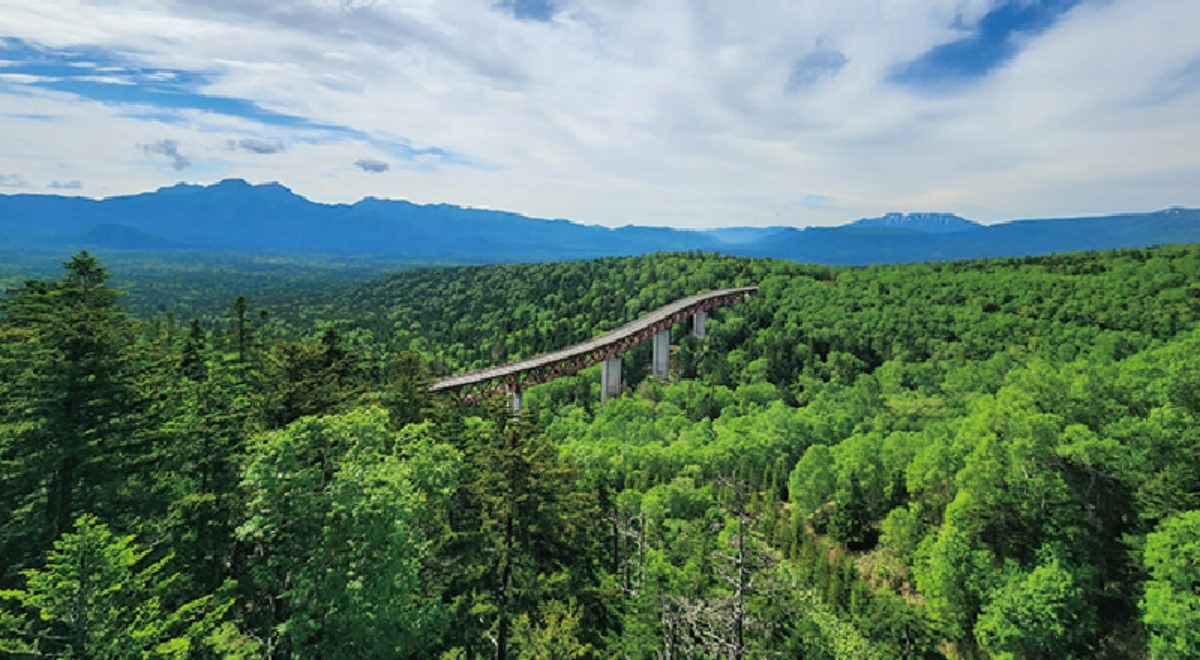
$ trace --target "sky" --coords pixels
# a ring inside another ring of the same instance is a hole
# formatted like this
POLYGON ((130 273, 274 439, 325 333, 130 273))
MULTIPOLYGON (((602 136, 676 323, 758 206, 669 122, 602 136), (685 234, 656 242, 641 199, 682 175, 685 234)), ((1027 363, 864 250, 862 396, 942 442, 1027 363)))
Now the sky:
POLYGON ((1200 2, 1190 0, 358 0, 0 0, 0 193, 47 193, 101 197, 147 192, 179 182, 212 183, 227 178, 280 183, 317 202, 354 202, 366 196, 504 210, 607 226, 828 226, 891 212, 951 212, 985 223, 1024 218, 1066 217, 1200 205, 1200 2))

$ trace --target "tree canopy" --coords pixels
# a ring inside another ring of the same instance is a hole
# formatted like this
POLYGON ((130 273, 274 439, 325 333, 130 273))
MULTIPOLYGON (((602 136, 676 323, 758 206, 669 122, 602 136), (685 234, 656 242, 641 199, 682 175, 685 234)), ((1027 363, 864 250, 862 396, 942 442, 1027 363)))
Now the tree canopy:
POLYGON ((172 280, 164 292, 207 286, 185 320, 141 301, 132 315, 96 256, 75 254, 57 278, 28 280, 9 291, 0 312, 0 649, 12 655, 74 657, 759 657, 868 658, 1200 657, 1200 394, 1200 246, 1168 246, 1155 249, 865 268, 833 268, 690 253, 547 264, 411 269, 368 282, 303 280, 303 298, 275 288, 239 291, 244 273, 154 267, 172 280), (597 368, 528 389, 519 415, 498 399, 468 405, 426 392, 429 378, 528 356, 598 335, 685 294, 747 284, 760 286, 752 300, 713 311, 704 340, 676 327, 669 378, 650 378, 647 345, 623 355, 623 394, 601 405, 597 368))

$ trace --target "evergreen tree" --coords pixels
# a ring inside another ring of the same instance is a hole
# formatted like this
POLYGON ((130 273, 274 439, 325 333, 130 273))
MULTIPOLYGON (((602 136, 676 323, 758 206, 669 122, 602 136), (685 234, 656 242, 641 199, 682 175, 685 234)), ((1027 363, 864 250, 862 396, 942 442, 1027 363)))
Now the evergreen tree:
POLYGON ((576 470, 561 458, 556 448, 533 430, 526 416, 511 417, 499 407, 471 439, 466 452, 468 469, 459 501, 464 510, 455 517, 458 540, 452 550, 464 554, 452 591, 458 593, 464 645, 502 660, 511 656, 514 624, 521 615, 535 616, 540 603, 574 596, 585 610, 581 616, 590 623, 586 607, 594 597, 595 577, 590 544, 596 540, 586 537, 595 513, 594 498, 578 489, 576 470))
POLYGON ((148 562, 149 550, 139 547, 132 536, 116 536, 92 515, 82 515, 72 529, 55 542, 43 568, 23 570, 26 581, 25 589, 0 591, 0 600, 10 604, 0 611, 0 650, 11 654, 44 657, 139 659, 150 655, 179 658, 194 657, 206 647, 226 657, 252 657, 255 645, 241 636, 231 625, 218 623, 233 601, 208 595, 168 609, 170 585, 178 576, 167 573, 168 558, 148 562))
POLYGON ((130 373, 134 363, 129 354, 134 330, 117 303, 120 293, 107 285, 108 272, 84 250, 64 264, 66 272, 58 282, 29 281, 4 302, 4 316, 0 331, 0 364, 6 404, 0 408, 0 460, 4 511, 0 520, 0 554, 4 579, 12 580, 13 572, 43 553, 85 507, 109 517, 118 515, 121 499, 137 495, 122 491, 122 483, 141 469, 137 459, 147 448, 134 445, 131 425, 140 407, 130 373))
POLYGON ((183 348, 180 360, 180 370, 183 375, 196 382, 204 381, 208 371, 206 345, 206 334, 198 318, 193 319, 183 348))

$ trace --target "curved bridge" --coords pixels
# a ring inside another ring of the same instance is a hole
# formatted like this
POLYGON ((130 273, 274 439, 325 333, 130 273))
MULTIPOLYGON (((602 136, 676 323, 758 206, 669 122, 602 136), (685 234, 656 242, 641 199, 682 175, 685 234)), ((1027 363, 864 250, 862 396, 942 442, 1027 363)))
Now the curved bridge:
MULTIPOLYGON (((518 393, 524 388, 569 375, 596 364, 606 363, 604 394, 609 395, 611 375, 607 373, 610 362, 630 348, 657 336, 655 344, 655 373, 665 378, 666 366, 667 332, 675 323, 694 316, 697 336, 703 336, 703 321, 707 311, 746 299, 758 290, 755 285, 714 291, 676 300, 606 334, 568 347, 499 366, 441 379, 430 385, 429 392, 459 392, 465 389, 481 388, 463 397, 471 401, 498 392, 518 393)), ((619 361, 616 366, 616 381, 619 381, 619 361)))

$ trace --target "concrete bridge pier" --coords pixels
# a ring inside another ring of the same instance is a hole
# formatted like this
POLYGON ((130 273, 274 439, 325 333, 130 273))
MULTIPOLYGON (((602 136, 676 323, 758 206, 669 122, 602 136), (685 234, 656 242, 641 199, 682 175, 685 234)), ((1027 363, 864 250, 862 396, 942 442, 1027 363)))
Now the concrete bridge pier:
POLYGON ((669 364, 670 342, 670 329, 668 328, 657 333, 653 337, 653 349, 652 372, 654 377, 665 380, 668 376, 669 364))
POLYGON ((618 396, 621 390, 621 357, 614 357, 605 360, 602 364, 601 379, 601 403, 605 402, 610 398, 618 396))
POLYGON ((515 413, 521 409, 523 403, 519 386, 545 382, 576 373, 591 366, 602 364, 602 400, 617 396, 622 392, 621 359, 616 354, 652 340, 653 357, 652 376, 661 379, 668 378, 670 355, 670 325, 692 318, 691 331, 696 338, 703 339, 706 335, 707 311, 746 299, 758 290, 754 285, 719 290, 682 298, 652 311, 604 335, 564 348, 498 366, 440 379, 428 388, 431 393, 456 393, 463 403, 475 402, 494 394, 507 393, 509 410, 515 413))

